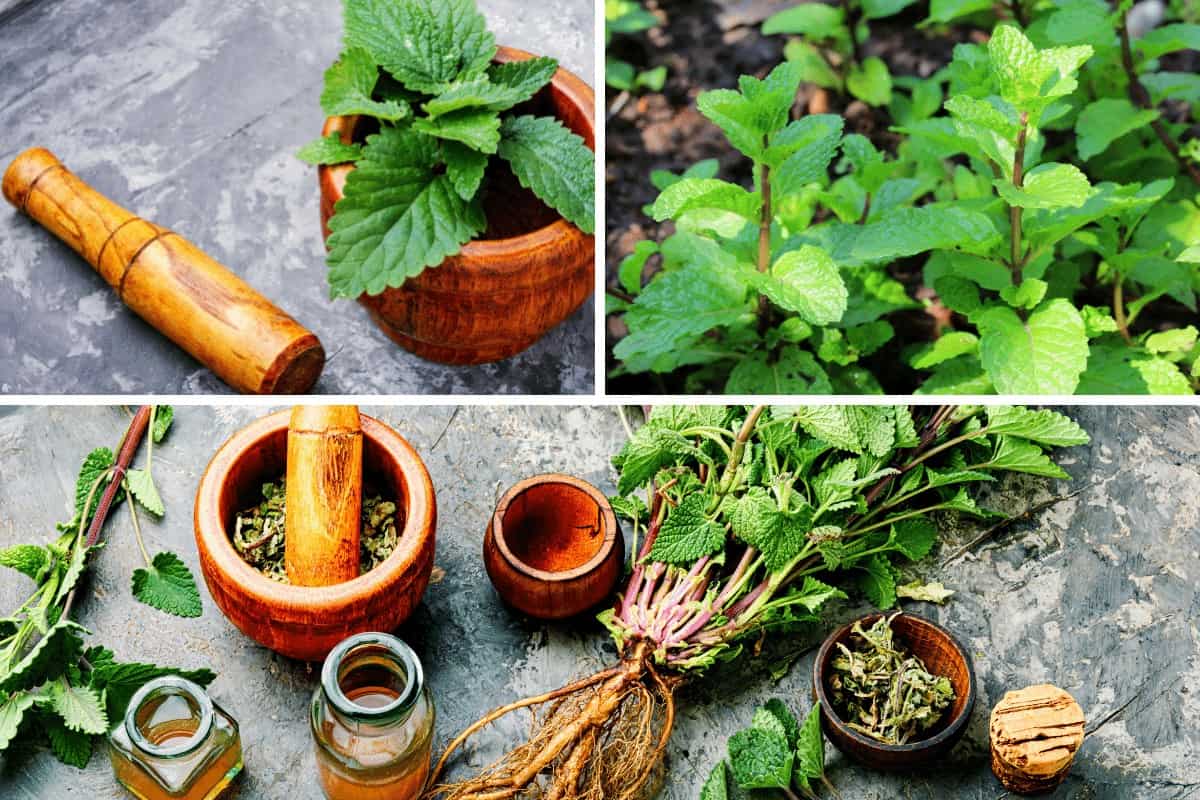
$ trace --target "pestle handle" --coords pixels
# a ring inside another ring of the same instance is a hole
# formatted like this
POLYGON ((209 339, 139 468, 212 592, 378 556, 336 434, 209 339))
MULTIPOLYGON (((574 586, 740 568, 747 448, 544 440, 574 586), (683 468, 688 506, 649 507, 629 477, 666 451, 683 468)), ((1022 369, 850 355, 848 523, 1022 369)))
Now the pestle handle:
POLYGON ((363 438, 358 410, 356 406, 297 406, 293 410, 289 425, 287 455, 285 567, 291 583, 304 586, 325 586, 357 578, 360 570, 359 545, 361 523, 363 438))
POLYGON ((239 392, 262 394, 307 393, 324 367, 325 353, 317 337, 231 272, 181 236, 143 219, 106 198, 66 168, 50 151, 35 147, 18 155, 5 172, 0 187, 7 200, 60 238, 91 265, 131 309, 239 392))

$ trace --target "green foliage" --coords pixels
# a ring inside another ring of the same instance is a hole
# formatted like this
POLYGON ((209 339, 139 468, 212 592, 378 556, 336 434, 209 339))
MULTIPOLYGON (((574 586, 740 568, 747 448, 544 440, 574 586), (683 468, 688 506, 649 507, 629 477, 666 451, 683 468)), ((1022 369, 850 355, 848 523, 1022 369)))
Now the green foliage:
POLYGON ((750 727, 737 731, 727 740, 728 760, 722 760, 715 765, 701 793, 701 800, 717 800, 737 796, 748 796, 746 790, 760 789, 794 791, 807 798, 815 798, 814 783, 828 784, 825 775, 825 743, 821 729, 819 708, 813 706, 801 725, 783 701, 774 698, 756 710, 750 727))
MULTIPOLYGON (((762 79, 742 77, 738 89, 702 92, 696 105, 751 162, 752 186, 721 180, 712 170, 665 184, 649 213, 676 228, 663 242, 639 245, 622 278, 630 296, 614 306, 630 334, 614 346, 618 374, 673 373, 687 390, 782 394, 901 391, 966 394, 1190 394, 1200 387, 1200 354, 1179 315, 1196 311, 1200 274, 1200 147, 1178 116, 1200 105, 1200 83, 1159 71, 1161 57, 1200 43, 1200 28, 1192 20, 1165 24, 1131 43, 1128 69, 1121 52, 1123 14, 1091 0, 1029 6, 1027 25, 997 21, 986 44, 959 44, 950 63, 930 77, 890 76, 886 64, 864 56, 870 21, 904 9, 909 3, 852 1, 842 5, 803 3, 779 12, 764 23, 763 33, 788 35, 787 60, 762 79), (815 114, 791 121, 797 87, 806 82, 879 106, 900 136, 883 151, 864 136, 844 131, 841 117, 815 114), (914 339, 907 312, 926 304, 939 318, 937 335, 914 339), (923 267, 923 286, 895 279, 923 267), (1160 140, 1177 143, 1177 158, 1160 140), (648 281, 644 267, 657 256, 648 281)), ((989 24, 992 3, 940 0, 931 3, 929 23, 989 24)))
POLYGON ((199 593, 194 579, 188 567, 174 553, 162 552, 156 555, 148 567, 135 570, 132 577, 132 592, 138 600, 164 612, 181 617, 200 617, 202 610, 199 593))
POLYGON ((558 64, 548 57, 493 66, 496 44, 473 0, 344 0, 345 45, 339 60, 326 72, 321 104, 327 116, 362 115, 376 120, 380 131, 361 142, 343 143, 337 135, 312 141, 297 154, 309 164, 355 164, 329 225, 329 279, 332 297, 352 297, 379 293, 442 263, 488 227, 481 202, 493 154, 507 160, 523 186, 587 233, 594 231, 594 156, 586 143, 554 118, 519 116, 517 107, 534 96, 552 79, 558 64))
MULTIPOLYGON (((659 25, 658 19, 635 0, 605 0, 605 23, 606 49, 611 49, 614 35, 633 35, 642 33, 659 25)), ((609 53, 606 57, 605 73, 607 85, 619 91, 637 92, 644 89, 657 92, 662 90, 667 76, 667 67, 661 66, 639 72, 634 65, 609 53)))

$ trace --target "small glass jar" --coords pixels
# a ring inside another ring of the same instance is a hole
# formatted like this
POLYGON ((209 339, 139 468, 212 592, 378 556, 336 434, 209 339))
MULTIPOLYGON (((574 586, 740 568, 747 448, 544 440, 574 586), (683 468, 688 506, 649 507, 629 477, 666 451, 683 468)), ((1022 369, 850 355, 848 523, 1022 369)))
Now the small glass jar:
POLYGON ((235 720, 214 703, 202 687, 183 678, 169 676, 155 679, 142 686, 131 698, 123 722, 109 734, 110 756, 116 779, 135 796, 143 800, 213 800, 221 795, 244 767, 238 726, 235 720))
POLYGON ((310 719, 320 782, 328 800, 406 800, 420 796, 429 772, 435 712, 419 660, 410 647, 396 637, 381 633, 362 633, 342 641, 324 661, 320 685, 313 697, 310 719))

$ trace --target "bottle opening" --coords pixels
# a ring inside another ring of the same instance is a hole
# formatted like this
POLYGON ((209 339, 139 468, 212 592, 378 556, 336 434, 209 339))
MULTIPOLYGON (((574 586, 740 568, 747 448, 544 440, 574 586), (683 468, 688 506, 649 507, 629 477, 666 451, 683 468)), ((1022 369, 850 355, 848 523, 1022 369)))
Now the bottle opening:
POLYGON ((179 677, 163 677, 148 682, 131 699, 124 722, 126 733, 137 748, 153 756, 167 758, 185 755, 198 747, 208 736, 212 726, 214 712, 211 700, 200 686, 179 677))
POLYGON ((414 652, 398 638, 382 633, 364 633, 349 638, 337 646, 327 658, 322 671, 322 687, 331 704, 339 713, 358 721, 382 721, 406 714, 413 706, 422 688, 423 676, 421 665, 414 652))

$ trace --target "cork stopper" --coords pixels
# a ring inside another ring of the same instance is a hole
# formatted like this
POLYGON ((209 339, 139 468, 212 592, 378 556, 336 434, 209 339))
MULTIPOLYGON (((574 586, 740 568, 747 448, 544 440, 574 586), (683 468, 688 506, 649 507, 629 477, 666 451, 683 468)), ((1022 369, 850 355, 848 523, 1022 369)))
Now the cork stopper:
POLYGON ((1055 686, 1043 684, 1008 692, 992 710, 989 727, 993 772, 1008 791, 1024 795, 1039 794, 1051 791, 1063 781, 1084 738, 1084 715, 1082 709, 1070 694, 1055 686))

